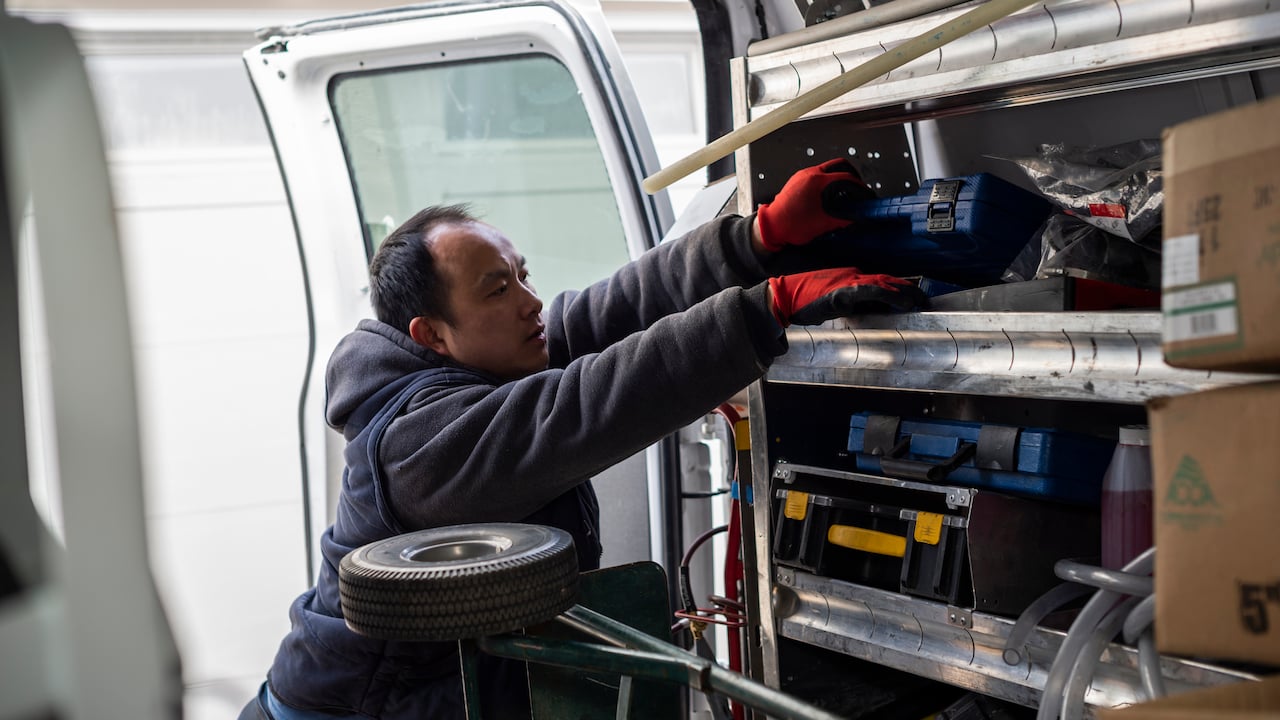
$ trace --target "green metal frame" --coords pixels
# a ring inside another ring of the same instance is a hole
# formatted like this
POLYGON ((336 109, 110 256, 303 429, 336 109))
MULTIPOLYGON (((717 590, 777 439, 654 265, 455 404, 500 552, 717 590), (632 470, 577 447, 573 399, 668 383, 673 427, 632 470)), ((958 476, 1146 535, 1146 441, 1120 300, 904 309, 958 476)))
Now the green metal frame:
MULTIPOLYGON (((544 626, 526 629, 525 634, 511 634, 459 641, 468 720, 482 720, 477 673, 480 652, 530 662, 531 693, 538 694, 534 667, 551 666, 587 673, 606 673, 620 678, 615 695, 610 687, 610 703, 616 706, 607 710, 617 720, 628 720, 634 711, 639 718, 667 717, 678 720, 669 706, 662 716, 639 707, 651 693, 635 690, 643 683, 654 681, 660 686, 684 685, 703 692, 723 695, 775 717, 799 720, 840 720, 837 716, 729 670, 712 661, 578 603, 544 626)), ((612 594, 625 604, 635 597, 627 583, 650 566, 657 569, 662 598, 661 613, 666 614, 665 585, 657 565, 643 563, 625 568, 596 572, 616 571, 614 575, 596 587, 612 588, 612 594)), ((559 689, 566 696, 558 707, 567 717, 598 717, 607 712, 596 699, 589 712, 576 703, 576 690, 564 684, 559 689)))

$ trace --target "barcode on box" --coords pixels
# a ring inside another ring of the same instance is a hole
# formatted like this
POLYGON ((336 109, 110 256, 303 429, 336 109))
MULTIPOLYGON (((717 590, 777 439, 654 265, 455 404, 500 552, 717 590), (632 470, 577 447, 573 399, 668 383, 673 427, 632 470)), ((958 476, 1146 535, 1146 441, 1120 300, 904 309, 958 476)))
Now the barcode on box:
POLYGON ((1236 308, 1232 306, 1186 314, 1165 317, 1165 339, 1171 341, 1182 341, 1224 336, 1235 336, 1237 333, 1236 308))
POLYGON ((1219 326, 1217 313, 1210 313, 1194 315, 1189 316, 1190 324, 1190 332, 1194 335, 1200 336, 1217 332, 1219 326))
POLYGON ((1163 294, 1164 326, 1164 340, 1169 341, 1180 341, 1238 335, 1238 319, 1235 286, 1233 282, 1218 282, 1163 294))

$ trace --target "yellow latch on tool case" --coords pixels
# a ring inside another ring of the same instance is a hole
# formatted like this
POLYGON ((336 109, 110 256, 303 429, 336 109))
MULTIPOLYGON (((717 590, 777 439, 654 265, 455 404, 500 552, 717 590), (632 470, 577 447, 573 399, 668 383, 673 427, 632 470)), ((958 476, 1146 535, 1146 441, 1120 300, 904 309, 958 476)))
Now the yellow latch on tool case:
POLYGON ((784 509, 784 517, 794 520, 802 521, 806 518, 809 494, 805 492, 793 491, 787 491, 784 509))
POLYGON ((842 525, 831 525, 828 530, 828 541, 839 546, 866 552, 897 557, 904 557, 906 548, 906 538, 904 537, 878 531, 842 525))
POLYGON ((918 542, 930 545, 937 545, 940 541, 944 520, 943 515, 921 511, 917 515, 914 532, 914 539, 918 542))

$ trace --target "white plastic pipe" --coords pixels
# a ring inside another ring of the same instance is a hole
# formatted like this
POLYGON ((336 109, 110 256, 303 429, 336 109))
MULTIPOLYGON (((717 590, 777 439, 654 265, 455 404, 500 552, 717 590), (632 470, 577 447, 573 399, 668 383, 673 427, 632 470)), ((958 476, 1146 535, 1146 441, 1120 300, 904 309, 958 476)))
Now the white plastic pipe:
MULTIPOLYGON (((1071 625, 1059 648, 1043 684, 1036 720, 1054 720, 1059 717, 1068 680, 1084 646, 1106 613, 1123 597, 1123 593, 1105 589, 1097 591, 1085 605, 1071 625)), ((1154 565, 1155 551, 1153 546, 1142 553, 1123 568, 1122 572, 1137 575, 1149 575, 1154 565)))
MULTIPOLYGON (((1132 609, 1140 600, 1135 597, 1128 597, 1113 607, 1099 623, 1095 630, 1090 634, 1069 674, 1061 706, 1061 717, 1065 720, 1082 720, 1086 692, 1091 684, 1102 654, 1110 642, 1121 630, 1125 619, 1132 609)), ((1041 703, 1047 699, 1042 697, 1041 703)))
POLYGON ((736 129, 646 178, 641 185, 650 194, 656 193, 689 174, 786 125, 813 110, 907 63, 952 41, 1041 0, 992 0, 917 36, 874 58, 849 70, 736 129))

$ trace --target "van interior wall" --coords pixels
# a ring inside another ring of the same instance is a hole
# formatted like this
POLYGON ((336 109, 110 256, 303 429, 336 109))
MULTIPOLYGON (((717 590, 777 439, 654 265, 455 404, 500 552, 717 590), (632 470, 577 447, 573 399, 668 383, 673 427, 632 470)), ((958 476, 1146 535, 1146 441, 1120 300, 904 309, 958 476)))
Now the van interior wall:
MULTIPOLYGON (((309 347, 303 284, 287 202, 266 131, 239 57, 260 26, 387 5, 383 2, 211 2, 200 5, 136 1, 111 4, 8 0, 6 12, 61 22, 71 27, 86 60, 104 127, 128 287, 139 398, 139 411, 152 567, 182 655, 186 718, 198 720, 233 717, 260 682, 288 623, 287 606, 307 585, 296 409, 309 347)), ((702 76, 695 18, 684 1, 604 2, 603 7, 618 39, 664 165, 703 144, 702 76)), ((676 215, 702 183, 696 176, 671 191, 676 215)), ((324 362, 329 348, 316 348, 316 362, 324 362)))
POLYGON ((1164 128, 1189 119, 1271 97, 1280 91, 1280 71, 1268 69, 1149 86, 1120 93, 1082 96, 1037 104, 1016 105, 980 113, 955 115, 913 123, 911 128, 921 179, 963 176, 981 172, 992 173, 1034 191, 1037 187, 1009 158, 1032 154, 1039 145, 1050 143, 1102 148, 1142 139, 1159 140, 1164 128))

